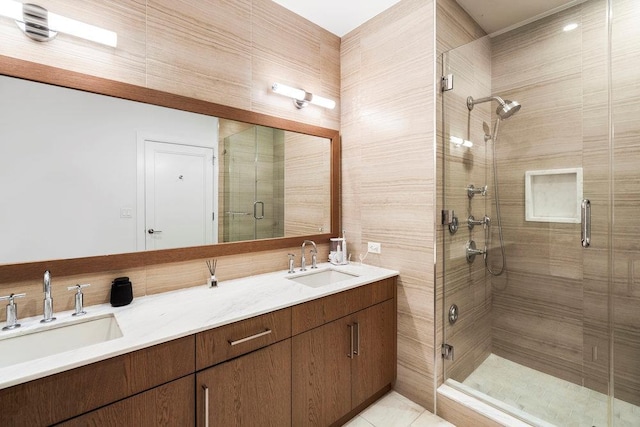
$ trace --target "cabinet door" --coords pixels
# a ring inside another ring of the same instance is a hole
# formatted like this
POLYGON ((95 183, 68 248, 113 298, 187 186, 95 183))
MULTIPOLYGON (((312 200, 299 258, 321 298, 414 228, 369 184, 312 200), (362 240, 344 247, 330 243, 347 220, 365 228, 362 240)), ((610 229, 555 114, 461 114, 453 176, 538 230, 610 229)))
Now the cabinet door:
POLYGON ((208 418, 208 426, 241 426, 245 427, 260 426, 286 427, 291 425, 291 338, 280 342, 197 373, 196 384, 196 401, 198 426, 206 426, 205 419, 208 418))
POLYGON ((351 360, 349 356, 351 343, 350 336, 350 318, 346 317, 293 337, 292 419, 294 426, 328 426, 339 419, 351 410, 351 360))
POLYGON ((194 426, 195 420, 194 407, 195 403, 194 388, 194 374, 180 379, 120 401, 75 418, 59 425, 64 427, 83 426, 134 426, 138 427, 173 426, 194 426))
POLYGON ((357 333, 356 345, 357 355, 354 356, 352 364, 352 403, 354 408, 360 404, 394 380, 396 371, 396 313, 394 300, 389 300, 356 313, 357 333))

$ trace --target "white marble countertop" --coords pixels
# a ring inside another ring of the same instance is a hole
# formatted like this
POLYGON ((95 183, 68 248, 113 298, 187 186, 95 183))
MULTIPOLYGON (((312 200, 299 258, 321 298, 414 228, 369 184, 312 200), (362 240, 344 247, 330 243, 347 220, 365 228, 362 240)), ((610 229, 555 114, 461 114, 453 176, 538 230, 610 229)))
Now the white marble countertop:
POLYGON ((0 368, 0 389, 5 388, 172 340, 301 303, 398 275, 396 271, 355 263, 338 267, 324 262, 318 265, 318 270, 308 270, 302 273, 289 274, 285 271, 281 271, 220 282, 215 289, 204 285, 134 299, 130 305, 115 308, 108 304, 85 307, 87 314, 79 318, 72 317, 72 311, 54 313, 58 320, 47 326, 42 326, 39 322, 42 316, 19 319, 22 326, 12 331, 0 332, 0 341, 47 328, 84 321, 113 313, 124 336, 112 340, 0 368), (335 269, 358 277, 315 288, 307 286, 288 279, 328 269, 335 269))

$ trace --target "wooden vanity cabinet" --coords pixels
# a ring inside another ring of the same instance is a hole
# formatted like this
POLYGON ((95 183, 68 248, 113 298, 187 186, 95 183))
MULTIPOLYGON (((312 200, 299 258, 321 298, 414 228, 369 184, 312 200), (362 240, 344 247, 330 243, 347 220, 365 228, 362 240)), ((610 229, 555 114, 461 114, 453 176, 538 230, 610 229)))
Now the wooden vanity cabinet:
POLYGON ((155 426, 184 425, 213 426, 327 426, 343 420, 390 387, 396 376, 396 324, 395 277, 234 323, 8 388, 0 391, 0 426, 89 425, 155 426))
MULTIPOLYGON (((396 375, 396 324, 395 279, 390 279, 357 289, 352 295, 361 299, 345 299, 342 307, 361 306, 363 302, 375 304, 292 337, 292 421, 294 426, 327 426, 332 425, 391 385, 396 375)), ((332 298, 339 296, 343 298, 347 296, 343 293, 331 297, 326 301, 328 310, 336 311, 332 298)), ((304 311, 306 303, 299 308, 304 311)))
POLYGON ((285 427, 291 424, 291 309, 287 308, 200 333, 196 335, 196 365, 199 371, 196 375, 196 418, 198 426, 264 426, 285 427))

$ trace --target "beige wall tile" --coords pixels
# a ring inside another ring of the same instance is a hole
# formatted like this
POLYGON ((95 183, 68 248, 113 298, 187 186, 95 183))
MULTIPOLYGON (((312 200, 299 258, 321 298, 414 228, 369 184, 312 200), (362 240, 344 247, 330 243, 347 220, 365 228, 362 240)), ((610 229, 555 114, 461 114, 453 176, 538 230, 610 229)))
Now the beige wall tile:
POLYGON ((404 0, 343 37, 341 50, 342 80, 343 194, 343 219, 346 232, 357 251, 362 251, 368 240, 382 243, 382 255, 367 255, 366 263, 393 268, 400 271, 399 301, 399 348, 397 389, 427 407, 433 407, 434 352, 433 348, 434 314, 433 304, 434 188, 434 161, 433 154, 434 124, 433 52, 435 27, 434 3, 414 0, 404 0))
POLYGON ((231 3, 219 0, 208 0, 199 2, 185 1, 151 0, 148 5, 147 85, 152 88, 249 110, 251 106, 250 92, 251 88, 251 37, 252 33, 251 12, 251 0, 243 0, 231 3))

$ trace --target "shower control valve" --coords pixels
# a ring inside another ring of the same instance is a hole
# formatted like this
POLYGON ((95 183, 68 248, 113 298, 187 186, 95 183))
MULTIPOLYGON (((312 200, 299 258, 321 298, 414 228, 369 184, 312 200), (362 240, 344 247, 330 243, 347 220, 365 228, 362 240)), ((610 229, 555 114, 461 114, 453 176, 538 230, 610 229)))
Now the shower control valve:
POLYGON ((469 184, 467 188, 467 194, 470 199, 474 197, 476 194, 480 194, 482 196, 486 196, 487 190, 487 185, 480 187, 476 188, 473 184, 469 184))
POLYGON ((482 219, 478 220, 476 220, 474 216, 470 215, 467 220, 468 228, 473 231, 474 226, 478 225, 482 225, 485 229, 490 226, 490 219, 489 217, 485 215, 482 219))
POLYGON ((466 259, 468 263, 473 263, 477 255, 481 255, 486 258, 486 247, 484 250, 476 248, 476 244, 475 241, 471 240, 466 243, 465 248, 466 259))

